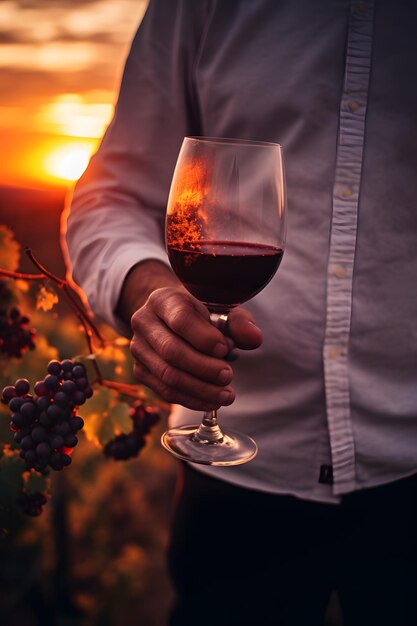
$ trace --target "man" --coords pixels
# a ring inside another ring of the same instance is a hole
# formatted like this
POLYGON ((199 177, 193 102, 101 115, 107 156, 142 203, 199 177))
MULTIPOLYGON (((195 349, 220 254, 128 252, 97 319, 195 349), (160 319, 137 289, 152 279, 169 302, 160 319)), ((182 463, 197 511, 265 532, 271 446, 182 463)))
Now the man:
POLYGON ((113 123, 75 192, 66 234, 76 282, 82 285, 95 312, 127 335, 131 317, 136 378, 185 410, 175 409, 172 423, 190 423, 191 411, 228 406, 221 414, 228 426, 255 436, 260 454, 251 463, 235 468, 188 467, 173 531, 170 563, 179 598, 172 625, 321 624, 331 589, 339 590, 345 625, 417 624, 416 508, 417 436, 416 254, 417 141, 415 120, 417 84, 414 80, 417 46, 414 30, 416 8, 413 3, 331 1, 152 0, 129 54, 113 123), (178 151, 184 135, 231 137, 280 142, 284 147, 288 200, 288 244, 280 270, 268 287, 244 308, 231 313, 227 339, 209 323, 207 311, 180 286, 167 264, 163 241, 164 208, 178 151), (226 359, 231 343, 247 350, 232 365, 226 359))

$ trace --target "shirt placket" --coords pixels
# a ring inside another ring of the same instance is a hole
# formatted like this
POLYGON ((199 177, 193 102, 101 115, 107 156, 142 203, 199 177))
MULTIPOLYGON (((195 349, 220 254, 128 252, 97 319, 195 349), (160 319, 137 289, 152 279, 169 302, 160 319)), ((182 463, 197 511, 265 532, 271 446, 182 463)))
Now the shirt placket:
POLYGON ((374 4, 373 0, 366 2, 353 2, 350 9, 343 91, 341 100, 334 186, 327 281, 327 301, 325 338, 323 351, 327 415, 333 466, 334 494, 344 494, 355 486, 355 449, 350 408, 348 361, 348 349, 352 304, 352 285, 356 243, 359 194, 365 134, 365 122, 371 62, 374 4))

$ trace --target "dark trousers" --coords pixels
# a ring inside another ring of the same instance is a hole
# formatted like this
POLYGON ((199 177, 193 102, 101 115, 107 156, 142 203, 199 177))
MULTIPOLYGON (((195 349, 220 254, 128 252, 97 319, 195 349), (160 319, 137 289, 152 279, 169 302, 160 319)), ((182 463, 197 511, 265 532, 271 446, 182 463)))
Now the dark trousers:
POLYGON ((341 505, 313 503, 286 496, 269 495, 229 485, 184 466, 181 491, 178 498, 169 553, 169 564, 177 595, 177 603, 171 617, 171 626, 321 626, 331 592, 338 591, 345 626, 417 626, 417 476, 345 496, 341 505))

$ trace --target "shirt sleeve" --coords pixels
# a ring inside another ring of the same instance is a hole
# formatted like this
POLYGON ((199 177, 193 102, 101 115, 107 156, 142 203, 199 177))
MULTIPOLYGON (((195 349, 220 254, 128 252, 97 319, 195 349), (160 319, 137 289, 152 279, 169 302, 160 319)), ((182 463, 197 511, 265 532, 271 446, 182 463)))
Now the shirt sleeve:
POLYGON ((166 202, 177 155, 184 136, 199 134, 198 107, 193 90, 193 68, 206 23, 209 3, 190 0, 151 0, 134 40, 126 63, 114 117, 97 152, 93 157, 85 173, 76 185, 67 215, 63 219, 63 248, 69 263, 69 277, 83 289, 94 314, 126 335, 130 331, 114 313, 124 279, 133 266, 146 259, 156 259, 167 263, 164 241, 164 226, 166 202))

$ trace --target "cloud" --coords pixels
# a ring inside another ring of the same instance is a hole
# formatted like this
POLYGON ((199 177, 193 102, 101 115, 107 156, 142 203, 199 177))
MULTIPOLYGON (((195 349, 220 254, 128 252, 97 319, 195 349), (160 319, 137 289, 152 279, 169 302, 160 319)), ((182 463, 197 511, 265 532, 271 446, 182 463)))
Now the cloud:
MULTIPOLYGON (((64 93, 78 93, 83 94, 94 90, 107 92, 110 99, 110 94, 115 92, 120 78, 122 63, 114 64, 110 67, 102 65, 75 72, 58 72, 54 73, 28 68, 0 68, 0 105, 14 107, 25 107, 30 111, 64 93)), ((0 126, 2 121, 0 117, 0 126)))
POLYGON ((19 127, 19 116, 21 128, 32 127, 39 112, 49 103, 62 94, 88 94, 93 89, 107 92, 107 102, 113 102, 130 42, 146 8, 147 0, 0 0, 0 129, 19 127))
POLYGON ((146 8, 147 0, 119 0, 115 3, 108 0, 71 0, 67 2, 52 0, 42 0, 42 2, 32 2, 20 0, 1 0, 0 5, 0 43, 37 43, 41 44, 50 41, 97 41, 112 44, 122 44, 131 38, 146 8))
POLYGON ((54 7, 70 8, 74 6, 84 6, 88 4, 97 4, 98 0, 41 0, 42 3, 41 6, 39 0, 13 0, 13 2, 18 8, 23 10, 32 9, 47 9, 53 6, 54 7))
POLYGON ((51 42, 47 45, 21 44, 11 44, 0 46, 0 67, 29 68, 55 72, 76 71, 82 70, 94 66, 99 55, 104 61, 107 57, 106 51, 96 45, 83 42, 71 43, 51 42))

